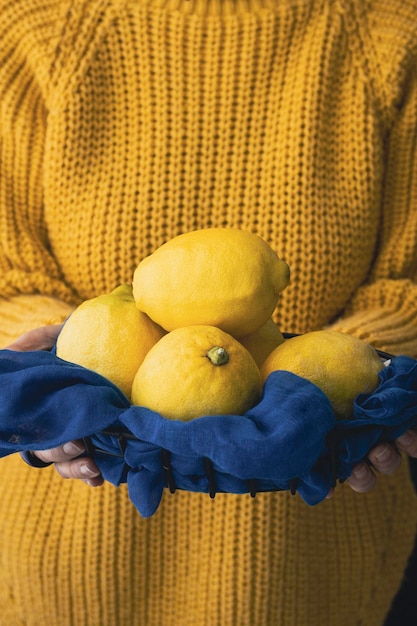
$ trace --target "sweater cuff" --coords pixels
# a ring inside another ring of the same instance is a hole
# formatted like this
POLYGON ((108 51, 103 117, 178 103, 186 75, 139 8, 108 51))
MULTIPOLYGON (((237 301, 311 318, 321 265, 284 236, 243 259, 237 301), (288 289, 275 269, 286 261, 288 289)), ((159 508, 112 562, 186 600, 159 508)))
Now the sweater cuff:
POLYGON ((394 355, 405 355, 417 358, 417 285, 411 281, 407 280, 392 281, 388 280, 381 280, 360 289, 345 312, 344 316, 336 320, 330 327, 335 330, 353 335, 381 350, 394 355))
POLYGON ((4 348, 15 340, 24 333, 35 328, 47 325, 59 324, 64 322, 75 308, 61 300, 52 297, 37 295, 19 295, 8 298, 0 297, 0 349, 4 348))

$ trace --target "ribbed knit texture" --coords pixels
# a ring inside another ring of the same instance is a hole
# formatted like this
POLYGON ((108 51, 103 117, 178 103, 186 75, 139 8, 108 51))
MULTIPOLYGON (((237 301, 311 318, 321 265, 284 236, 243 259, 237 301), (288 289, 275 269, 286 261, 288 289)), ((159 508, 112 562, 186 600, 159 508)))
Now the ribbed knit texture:
MULTIPOLYGON (((129 281, 139 260, 177 233, 208 226, 236 226, 261 234, 291 266, 292 278, 275 315, 283 331, 300 332, 329 325, 358 336, 385 350, 417 356, 417 49, 417 2, 409 0, 0 0, 0 346, 31 327, 63 320, 77 303, 129 281)), ((130 503, 125 487, 92 489, 76 481, 64 481, 51 469, 34 471, 15 457, 0 461, 0 626, 380 626, 401 579, 416 529, 417 505, 406 466, 392 477, 379 477, 377 489, 367 495, 354 494, 347 486, 338 486, 335 498, 313 508, 287 493, 246 496, 218 495, 214 501, 204 494, 168 493, 155 517, 143 521, 130 503)))

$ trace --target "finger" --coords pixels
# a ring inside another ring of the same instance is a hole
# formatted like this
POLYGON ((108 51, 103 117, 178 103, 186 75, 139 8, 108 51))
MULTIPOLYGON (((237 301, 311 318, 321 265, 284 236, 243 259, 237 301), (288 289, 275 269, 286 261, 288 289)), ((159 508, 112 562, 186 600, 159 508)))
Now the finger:
POLYGON ((62 323, 57 325, 52 325, 38 328, 27 332, 22 335, 6 348, 7 349, 17 351, 44 350, 50 350, 55 344, 58 335, 63 325, 62 323))
POLYGON ((34 451, 34 454, 43 461, 48 462, 57 463, 69 461, 79 456, 85 452, 85 444, 80 440, 68 442, 61 446, 46 450, 38 450, 34 451))
POLYGON ((414 430, 408 430, 401 436, 395 441, 397 447, 400 451, 405 453, 409 456, 413 458, 417 458, 417 432, 414 430))
POLYGON ((372 490, 376 483, 376 477, 366 462, 363 462, 356 465, 353 469, 351 476, 346 481, 352 489, 354 491, 360 493, 364 493, 368 492, 372 490))
POLYGON ((83 482, 92 487, 96 487, 100 486, 104 484, 104 478, 100 475, 99 477, 90 479, 84 479, 83 482))
POLYGON ((69 461, 57 463, 55 465, 56 471, 64 478, 80 479, 92 486, 98 486, 104 482, 99 469, 91 458, 87 457, 82 457, 69 461))
POLYGON ((401 456, 397 450, 391 445, 387 443, 384 443, 377 446, 370 451, 368 458, 375 470, 382 474, 391 475, 399 468, 402 462, 401 456))

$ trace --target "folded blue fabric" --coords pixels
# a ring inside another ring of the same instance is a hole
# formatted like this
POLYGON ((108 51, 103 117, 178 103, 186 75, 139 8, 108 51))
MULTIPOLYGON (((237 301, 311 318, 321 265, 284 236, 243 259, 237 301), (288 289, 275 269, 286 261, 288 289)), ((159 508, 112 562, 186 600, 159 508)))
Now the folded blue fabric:
POLYGON ((132 406, 120 390, 106 379, 91 371, 64 361, 49 352, 15 352, 4 350, 0 352, 0 380, 2 399, 0 410, 0 456, 21 451, 54 447, 72 439, 87 438, 105 479, 116 485, 127 481, 131 500, 144 518, 152 515, 157 509, 165 488, 213 493, 218 492, 243 493, 297 488, 298 493, 310 505, 322 502, 336 478, 344 479, 349 475, 354 464, 365 457, 376 442, 394 439, 417 422, 417 362, 407 357, 396 357, 381 373, 381 383, 373 394, 357 397, 354 420, 337 421, 327 398, 320 389, 308 381, 288 372, 274 372, 267 378, 261 402, 243 416, 229 415, 206 416, 187 422, 167 419, 143 407, 132 406))

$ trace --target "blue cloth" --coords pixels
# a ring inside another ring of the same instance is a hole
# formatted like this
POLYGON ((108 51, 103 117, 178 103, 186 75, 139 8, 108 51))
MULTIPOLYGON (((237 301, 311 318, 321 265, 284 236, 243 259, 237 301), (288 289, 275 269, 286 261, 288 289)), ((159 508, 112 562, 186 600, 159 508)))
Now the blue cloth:
POLYGON ((315 505, 324 499, 336 477, 342 479, 349 475, 354 464, 365 457, 378 441, 392 440, 417 422, 417 361, 407 357, 396 357, 381 373, 379 386, 375 393, 356 397, 354 420, 336 421, 329 401, 320 389, 308 381, 288 372, 274 372, 268 377, 260 403, 244 415, 205 416, 188 422, 169 420, 143 407, 132 406, 120 390, 106 379, 89 370, 62 360, 49 352, 16 352, 1 350, 0 355, 0 380, 2 401, 0 408, 0 456, 27 450, 52 448, 72 439, 88 438, 104 478, 115 485, 127 481, 130 498, 143 517, 151 516, 157 509, 166 486, 193 491, 244 493, 252 491, 288 490, 295 488, 308 504, 315 505))

